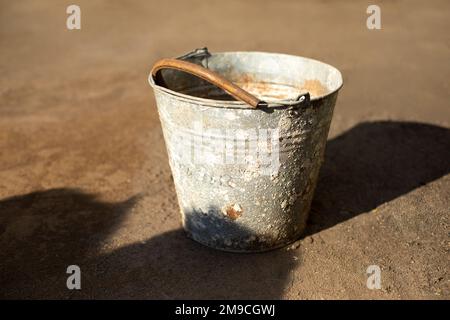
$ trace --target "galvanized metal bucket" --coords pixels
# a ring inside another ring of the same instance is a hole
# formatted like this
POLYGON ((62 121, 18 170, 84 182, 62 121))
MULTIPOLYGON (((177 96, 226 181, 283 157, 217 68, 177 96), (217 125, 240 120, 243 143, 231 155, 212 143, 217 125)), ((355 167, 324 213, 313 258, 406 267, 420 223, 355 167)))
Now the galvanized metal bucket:
POLYGON ((342 85, 342 76, 336 68, 315 60, 288 55, 256 52, 242 52, 210 53, 204 47, 176 59, 164 59, 154 64, 149 81, 154 90, 159 114, 181 212, 183 227, 191 238, 210 247, 226 251, 245 252, 265 251, 286 245, 298 239, 305 227, 323 155, 333 111, 339 90, 342 85))

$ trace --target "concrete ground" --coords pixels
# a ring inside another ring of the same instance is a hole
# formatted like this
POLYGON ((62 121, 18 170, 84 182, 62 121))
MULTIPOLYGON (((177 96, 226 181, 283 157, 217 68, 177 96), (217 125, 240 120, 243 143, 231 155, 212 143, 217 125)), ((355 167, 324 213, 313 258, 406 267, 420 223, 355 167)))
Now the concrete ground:
POLYGON ((366 29, 366 7, 373 2, 339 1, 100 1, 0 1, 0 298, 165 298, 402 299, 449 299, 450 110, 449 105, 450 1, 375 1, 381 8, 382 30, 366 29), (292 247, 261 254, 229 254, 208 249, 186 238, 181 230, 178 207, 152 91, 146 78, 153 62, 162 57, 172 57, 204 45, 212 51, 257 50, 301 55, 330 63, 342 71, 345 83, 337 102, 326 153, 305 236, 292 247), (73 264, 81 267, 83 289, 71 291, 66 288, 66 267, 73 264), (81 7, 81 30, 66 30, 66 6, 75 2, 81 7), (381 267, 381 290, 368 290, 366 270, 370 264, 381 267))

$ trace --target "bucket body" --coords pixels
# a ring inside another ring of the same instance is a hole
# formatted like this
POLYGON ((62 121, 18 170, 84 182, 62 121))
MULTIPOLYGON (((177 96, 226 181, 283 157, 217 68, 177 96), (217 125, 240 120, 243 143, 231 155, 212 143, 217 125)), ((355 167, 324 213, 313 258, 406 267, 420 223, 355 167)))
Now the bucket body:
POLYGON ((251 109, 245 103, 237 101, 222 90, 195 76, 175 70, 162 70, 160 80, 150 77, 149 81, 153 87, 181 213, 183 227, 190 237, 207 246, 226 251, 241 252, 265 251, 286 245, 298 239, 305 227, 323 156, 334 107, 342 81, 341 73, 333 67, 318 61, 289 55, 253 52, 210 53, 200 50, 181 58, 217 72, 239 86, 268 102, 268 108, 251 109))

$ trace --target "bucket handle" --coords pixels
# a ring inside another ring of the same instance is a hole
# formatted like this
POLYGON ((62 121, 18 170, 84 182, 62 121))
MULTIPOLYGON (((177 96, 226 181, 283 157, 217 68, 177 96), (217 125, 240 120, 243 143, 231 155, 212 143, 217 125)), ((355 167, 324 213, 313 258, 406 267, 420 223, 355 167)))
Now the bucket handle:
POLYGON ((209 82, 210 83, 222 89, 235 98, 248 104, 254 108, 259 108, 267 107, 268 103, 259 99, 247 91, 246 91, 215 72, 196 64, 182 60, 165 58, 156 62, 153 67, 151 73, 153 77, 156 77, 158 71, 162 69, 175 69, 189 73, 209 82))

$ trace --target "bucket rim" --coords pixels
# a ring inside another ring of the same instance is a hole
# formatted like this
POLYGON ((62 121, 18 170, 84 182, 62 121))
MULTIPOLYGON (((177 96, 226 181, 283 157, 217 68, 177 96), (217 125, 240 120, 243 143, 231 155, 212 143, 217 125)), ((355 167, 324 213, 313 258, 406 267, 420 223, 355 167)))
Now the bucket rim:
MULTIPOLYGON (((148 78, 149 85, 156 91, 160 91, 175 97, 177 99, 199 105, 211 107, 221 108, 238 109, 257 110, 260 108, 253 108, 243 101, 225 100, 219 100, 206 98, 202 98, 178 92, 156 84, 150 71, 148 78)), ((338 86, 333 90, 321 95, 310 97, 310 101, 315 101, 323 99, 336 93, 343 87, 343 80, 342 73, 335 67, 329 64, 319 60, 302 56, 293 55, 289 54, 259 51, 226 51, 224 52, 212 52, 211 55, 221 55, 244 54, 268 55, 298 58, 318 63, 327 67, 336 72, 338 79, 338 86)), ((283 106, 290 107, 288 106, 299 102, 291 100, 273 99, 273 100, 266 101, 268 104, 268 108, 271 108, 283 106)))

